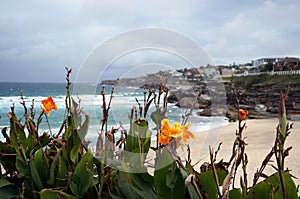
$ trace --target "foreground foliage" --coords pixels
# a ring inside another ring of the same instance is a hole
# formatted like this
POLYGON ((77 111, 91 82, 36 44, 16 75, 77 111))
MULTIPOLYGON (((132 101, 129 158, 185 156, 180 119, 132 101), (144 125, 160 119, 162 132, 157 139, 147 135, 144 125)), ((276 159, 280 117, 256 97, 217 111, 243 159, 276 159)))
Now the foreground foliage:
POLYGON ((89 121, 89 115, 79 108, 78 104, 71 98, 69 77, 72 70, 67 69, 67 81, 66 114, 59 131, 52 134, 51 130, 39 135, 39 127, 43 117, 48 117, 52 109, 58 109, 53 100, 49 99, 47 105, 41 111, 36 120, 33 110, 34 102, 28 110, 23 99, 24 115, 23 122, 15 115, 13 106, 8 114, 10 121, 9 133, 5 127, 2 132, 6 142, 0 142, 0 166, 5 170, 1 169, 0 188, 0 198, 117 198, 161 198, 165 199, 188 198, 297 198, 297 189, 290 173, 284 167, 284 162, 291 148, 285 148, 284 144, 292 128, 292 124, 288 124, 286 120, 285 100, 288 92, 281 94, 279 116, 279 122, 276 139, 270 153, 268 154, 254 177, 253 185, 249 187, 247 179, 247 166, 248 160, 245 151, 246 143, 242 133, 246 127, 245 118, 249 111, 239 109, 239 104, 237 99, 237 110, 239 110, 239 124, 233 146, 232 156, 228 162, 216 161, 217 152, 210 148, 210 162, 201 165, 201 171, 197 171, 191 163, 189 155, 186 160, 178 156, 176 150, 179 145, 186 147, 189 153, 188 139, 196 137, 188 129, 187 116, 182 124, 176 123, 173 128, 165 118, 167 107, 167 101, 168 89, 160 85, 157 96, 152 90, 145 97, 144 106, 134 107, 129 117, 130 125, 128 132, 124 129, 120 128, 108 130, 107 122, 113 91, 109 102, 107 105, 104 90, 100 93, 103 97, 103 118, 101 122, 101 133, 98 138, 96 151, 93 155, 88 149, 87 143, 84 139, 87 132, 89 121), (149 115, 155 123, 157 140, 156 146, 151 146, 151 134, 146 117, 151 103, 155 104, 156 110, 149 115), (276 171, 272 176, 267 176, 262 172, 273 156, 276 160, 276 171), (155 157, 153 162, 154 172, 151 176, 147 169, 152 164, 148 162, 147 156, 151 150, 155 152, 155 157), (235 184, 237 169, 242 169, 244 175, 240 177, 240 189, 235 184), (114 136, 121 130, 120 139, 115 141, 114 136), (266 178, 259 182, 259 177, 266 178), (81 121, 83 115, 85 120, 81 121))

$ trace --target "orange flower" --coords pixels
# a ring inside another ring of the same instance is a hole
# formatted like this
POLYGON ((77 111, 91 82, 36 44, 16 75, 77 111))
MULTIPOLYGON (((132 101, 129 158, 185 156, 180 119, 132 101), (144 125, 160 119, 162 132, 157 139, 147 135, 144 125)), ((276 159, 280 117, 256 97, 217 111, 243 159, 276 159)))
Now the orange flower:
POLYGON ((173 127, 171 126, 170 125, 170 121, 167 119, 163 119, 161 123, 162 125, 161 132, 158 138, 158 142, 161 144, 166 145, 174 138, 178 138, 182 140, 185 145, 189 140, 191 138, 195 139, 195 135, 188 129, 190 125, 190 124, 183 126, 182 127, 179 123, 175 122, 173 127))
POLYGON ((169 137, 161 133, 158 138, 158 142, 161 144, 166 145, 171 141, 171 137, 169 137))
POLYGON ((240 121, 244 120, 244 118, 248 115, 248 111, 247 110, 239 109, 239 121, 242 122, 240 121))
POLYGON ((180 130, 180 124, 176 123, 175 122, 174 127, 171 127, 168 119, 163 119, 161 123, 162 126, 160 136, 159 134, 158 141, 159 143, 164 145, 168 144, 171 140, 172 138, 177 137, 178 134, 180 130))
POLYGON ((189 130, 190 123, 182 127, 181 128, 182 136, 181 134, 180 139, 182 139, 183 143, 186 144, 191 138, 195 140, 196 138, 194 134, 189 130))
POLYGON ((43 100, 42 101, 43 107, 44 105, 43 109, 48 116, 49 116, 52 109, 54 109, 56 111, 58 110, 57 106, 53 100, 53 99, 50 95, 49 97, 43 100))

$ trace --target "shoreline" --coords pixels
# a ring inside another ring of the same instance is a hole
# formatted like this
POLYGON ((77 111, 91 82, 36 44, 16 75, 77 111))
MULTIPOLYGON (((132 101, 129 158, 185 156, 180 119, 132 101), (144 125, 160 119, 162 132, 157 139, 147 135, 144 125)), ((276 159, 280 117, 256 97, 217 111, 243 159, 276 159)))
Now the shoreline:
MULTIPOLYGON (((258 168, 259 169, 264 159, 271 150, 275 140, 276 130, 278 123, 278 118, 273 118, 271 119, 249 119, 245 121, 247 126, 246 130, 243 131, 243 135, 247 144, 245 150, 249 161, 247 167, 248 183, 251 187, 254 174, 258 168)), ((196 170, 200 170, 200 166, 205 162, 210 162, 209 153, 209 146, 211 146, 215 152, 217 150, 219 143, 223 142, 217 156, 217 162, 223 159, 223 161, 228 162, 232 153, 232 147, 236 137, 235 132, 239 122, 233 122, 224 126, 215 128, 208 131, 200 132, 196 133, 196 140, 190 144, 192 165, 200 161, 195 167, 196 170)), ((285 143, 285 148, 291 146, 293 147, 285 161, 285 167, 292 171, 290 173, 299 179, 294 179, 296 186, 300 184, 300 147, 298 143, 300 139, 300 121, 288 121, 294 124, 293 128, 285 143)), ((265 174, 270 175, 276 172, 269 164, 264 171, 265 174)), ((239 185, 239 176, 241 176, 241 167, 239 167, 236 179, 236 184, 239 185)), ((271 163, 276 165, 276 162, 271 163)))

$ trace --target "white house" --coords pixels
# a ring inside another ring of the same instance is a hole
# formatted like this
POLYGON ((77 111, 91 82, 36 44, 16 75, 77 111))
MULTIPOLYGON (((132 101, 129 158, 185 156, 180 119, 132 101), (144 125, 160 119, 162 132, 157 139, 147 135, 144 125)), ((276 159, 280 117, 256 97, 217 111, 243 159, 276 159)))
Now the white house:
POLYGON ((282 60, 282 58, 259 58, 261 59, 252 60, 252 65, 253 67, 257 67, 262 66, 268 63, 273 63, 273 64, 277 63, 277 62, 282 60))

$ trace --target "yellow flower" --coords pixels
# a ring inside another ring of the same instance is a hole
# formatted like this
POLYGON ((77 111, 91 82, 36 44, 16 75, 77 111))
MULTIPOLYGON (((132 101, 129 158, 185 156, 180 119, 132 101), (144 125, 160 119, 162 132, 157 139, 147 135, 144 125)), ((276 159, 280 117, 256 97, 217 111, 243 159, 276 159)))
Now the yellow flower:
POLYGON ((53 100, 53 99, 50 95, 49 97, 43 100, 42 99, 43 109, 48 116, 49 116, 52 109, 56 111, 58 110, 57 106, 53 100))
POLYGON ((244 118, 248 115, 248 111, 247 110, 239 109, 239 121, 242 122, 240 121, 244 120, 244 118))
POLYGON ((195 139, 195 136, 189 129, 190 124, 184 125, 186 126, 181 126, 179 123, 175 122, 173 128, 170 124, 170 121, 167 119, 163 119, 161 123, 162 126, 161 131, 161 132, 158 138, 158 142, 161 144, 166 145, 174 138, 177 138, 182 140, 185 145, 190 139, 191 138, 195 139))

